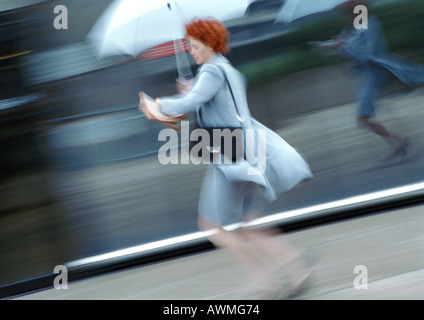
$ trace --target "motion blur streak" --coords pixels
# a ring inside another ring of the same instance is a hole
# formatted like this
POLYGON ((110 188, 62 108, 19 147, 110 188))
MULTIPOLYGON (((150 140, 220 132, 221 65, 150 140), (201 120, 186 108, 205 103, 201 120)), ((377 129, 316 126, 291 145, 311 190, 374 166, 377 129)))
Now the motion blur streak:
MULTIPOLYGON (((267 224, 273 224, 278 225, 286 223, 288 221, 296 221, 296 219, 305 219, 328 215, 334 212, 334 210, 344 210, 366 206, 375 205, 386 202, 388 198, 394 202, 393 198, 401 200, 405 197, 418 196, 424 195, 424 182, 418 184, 410 185, 381 191, 353 197, 346 199, 330 202, 318 205, 285 212, 277 213, 242 224, 229 225, 225 227, 228 230, 235 230, 241 227, 260 227, 267 224)), ((197 232, 150 243, 116 251, 96 256, 81 259, 67 263, 66 266, 71 267, 78 267, 91 264, 108 262, 108 260, 129 258, 135 255, 141 256, 155 253, 159 253, 164 250, 168 250, 186 245, 195 245, 201 240, 206 240, 208 236, 213 235, 213 231, 207 232, 197 232)))
MULTIPOLYGON (((19 0, 7 0, 0 4, 0 287, 51 274, 57 265, 81 266, 158 253, 204 242, 207 235, 200 232, 196 221, 199 192, 206 166, 193 164, 161 165, 156 154, 164 142, 158 141, 158 134, 165 126, 148 121, 137 109, 141 89, 153 97, 176 94, 177 62, 167 43, 143 52, 137 57, 115 56, 98 60, 85 41, 88 33, 111 0, 19 0), (54 8, 59 5, 67 6, 67 29, 56 29, 54 8)), ((226 22, 231 35, 228 59, 245 76, 249 106, 253 116, 276 132, 299 151, 311 166, 315 178, 285 194, 275 202, 266 205, 264 217, 249 223, 256 227, 326 216, 345 209, 400 202, 409 196, 419 195, 424 189, 424 87, 411 89, 390 77, 377 100, 377 120, 408 138, 409 148, 405 154, 391 156, 390 149, 383 139, 357 126, 355 118, 359 80, 352 76, 351 62, 342 56, 324 55, 310 44, 314 42, 330 40, 342 31, 341 19, 333 12, 322 12, 298 19, 288 24, 274 22, 283 2, 279 0, 253 1, 245 17, 226 22)), ((424 65, 424 1, 374 0, 371 12, 380 19, 391 53, 424 65)), ((194 74, 197 66, 189 55, 194 74)))

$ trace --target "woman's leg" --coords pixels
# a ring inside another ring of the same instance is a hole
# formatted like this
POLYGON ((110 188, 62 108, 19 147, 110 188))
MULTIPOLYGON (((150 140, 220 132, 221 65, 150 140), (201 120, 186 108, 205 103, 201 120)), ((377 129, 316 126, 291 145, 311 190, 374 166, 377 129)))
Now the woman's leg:
POLYGON ((198 221, 200 229, 204 231, 216 230, 216 232, 209 236, 209 239, 216 247, 228 249, 245 271, 246 275, 246 278, 253 282, 258 282, 263 281, 268 267, 264 261, 252 248, 247 242, 245 237, 241 232, 235 231, 227 231, 223 228, 210 224, 199 215, 198 221))
POLYGON ((216 247, 227 248, 238 261, 247 271, 247 279, 254 284, 266 284, 268 290, 276 290, 280 289, 282 284, 279 278, 284 275, 288 276, 290 284, 292 290, 297 290, 310 273, 299 252, 286 242, 275 238, 278 231, 270 228, 265 231, 259 231, 251 229, 243 229, 236 231, 227 231, 221 227, 217 227, 210 224, 199 216, 199 225, 202 230, 218 229, 216 233, 209 237, 216 247))
POLYGON ((281 237, 275 238, 276 234, 282 234, 279 230, 273 228, 269 228, 265 230, 244 230, 243 235, 246 240, 255 250, 264 254, 270 263, 273 273, 280 273, 284 270, 289 279, 292 289, 295 289, 309 276, 310 272, 306 264, 303 260, 302 254, 286 241, 284 241, 281 237))

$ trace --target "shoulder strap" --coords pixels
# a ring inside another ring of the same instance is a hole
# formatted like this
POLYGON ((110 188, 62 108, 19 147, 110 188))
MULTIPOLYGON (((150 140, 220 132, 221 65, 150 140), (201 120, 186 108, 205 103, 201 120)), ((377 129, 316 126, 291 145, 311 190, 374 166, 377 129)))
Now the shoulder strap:
MULTIPOLYGON (((228 86, 236 111, 237 115, 237 119, 240 123, 241 122, 243 121, 240 115, 236 101, 231 87, 230 83, 228 79, 225 71, 223 67, 217 64, 215 65, 222 71, 224 78, 224 80, 228 86)), ((198 112, 198 116, 201 121, 202 122, 203 122, 201 114, 201 108, 199 108, 198 112)))
POLYGON ((221 70, 223 72, 224 78, 227 84, 231 94, 234 105, 235 106, 238 118, 241 119, 237 104, 235 98, 229 81, 226 74, 225 70, 219 65, 217 65, 221 70))

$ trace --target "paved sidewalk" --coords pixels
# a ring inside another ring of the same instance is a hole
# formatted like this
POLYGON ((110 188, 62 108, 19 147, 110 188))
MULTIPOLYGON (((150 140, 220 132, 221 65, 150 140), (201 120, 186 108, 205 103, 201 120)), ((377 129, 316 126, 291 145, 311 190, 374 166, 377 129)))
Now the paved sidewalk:
MULTIPOLYGON (((424 238, 422 230, 424 229, 424 204, 316 227, 287 234, 283 236, 297 248, 304 249, 312 265, 313 275, 308 290, 296 299, 329 299, 333 300, 368 299, 424 299, 424 238), (354 284, 355 279, 359 274, 353 272, 356 266, 367 267, 368 285, 367 289, 355 289, 354 284)), ((226 250, 213 250, 207 252, 91 278, 70 284, 67 290, 50 289, 22 296, 16 299, 58 299, 132 299, 171 300, 188 299, 213 300, 217 299, 226 300, 241 299, 244 285, 236 266, 226 250)))

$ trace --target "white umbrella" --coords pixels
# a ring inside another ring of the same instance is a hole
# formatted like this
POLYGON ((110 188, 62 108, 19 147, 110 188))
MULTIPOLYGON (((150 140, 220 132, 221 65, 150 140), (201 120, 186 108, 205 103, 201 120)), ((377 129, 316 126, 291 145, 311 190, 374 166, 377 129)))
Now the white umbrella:
POLYGON ((316 13, 331 10, 340 4, 346 2, 346 0, 286 0, 282 6, 274 22, 282 22, 287 24, 297 19, 316 13))
POLYGON ((203 18, 212 17, 221 21, 229 20, 242 17, 250 4, 257 0, 116 0, 104 12, 88 35, 88 40, 92 45, 98 58, 114 55, 127 55, 136 56, 145 50, 167 42, 174 41, 177 48, 181 46, 180 39, 184 38, 185 34, 184 24, 188 22, 193 18, 203 18))

